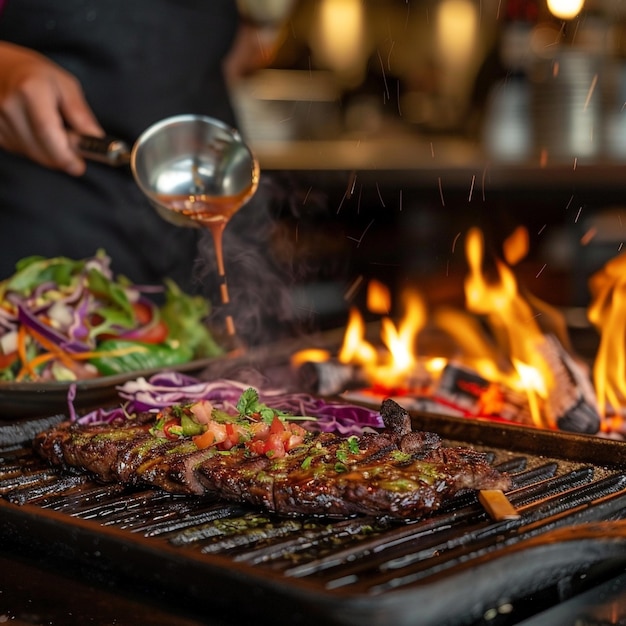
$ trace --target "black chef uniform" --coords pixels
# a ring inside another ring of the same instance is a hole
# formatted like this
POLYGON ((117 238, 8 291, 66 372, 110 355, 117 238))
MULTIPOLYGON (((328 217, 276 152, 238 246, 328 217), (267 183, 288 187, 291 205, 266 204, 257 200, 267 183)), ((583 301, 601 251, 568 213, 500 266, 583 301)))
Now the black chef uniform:
MULTIPOLYGON (((106 132, 132 144, 148 126, 169 116, 187 113, 211 115, 235 126, 235 121, 220 65, 233 40, 238 20, 235 0, 7 0, 0 16, 0 38, 39 51, 74 74, 82 84, 87 100, 106 132)), ((197 256, 198 230, 174 227, 158 216, 139 191, 129 170, 89 162, 85 176, 76 178, 40 166, 28 160, 0 150, 0 279, 13 273, 16 260, 29 255, 87 257, 103 247, 113 260, 113 270, 140 284, 159 284, 164 276, 172 276, 184 289, 191 289, 192 266, 197 256)))

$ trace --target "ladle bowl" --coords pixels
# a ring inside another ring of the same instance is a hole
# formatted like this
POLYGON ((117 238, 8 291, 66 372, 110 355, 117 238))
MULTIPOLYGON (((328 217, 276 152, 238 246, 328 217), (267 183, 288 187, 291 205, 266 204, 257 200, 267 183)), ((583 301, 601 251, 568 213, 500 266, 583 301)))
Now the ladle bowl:
POLYGON ((227 218, 250 199, 257 190, 260 175, 258 162, 238 131, 221 121, 207 116, 187 114, 167 118, 154 124, 141 134, 131 149, 122 141, 112 138, 80 137, 79 150, 84 157, 114 165, 130 164, 136 184, 163 218, 179 226, 196 227, 202 226, 194 216, 194 207, 214 203, 223 209, 226 204, 229 208, 227 218), (182 204, 187 208, 184 212, 179 211, 182 204))
POLYGON ((252 197, 257 189, 259 178, 259 166, 251 151, 237 131, 220 121, 207 117, 192 115, 183 115, 164 120, 155 124, 142 134, 132 149, 130 161, 132 171, 137 184, 163 218, 182 226, 201 226, 194 216, 194 207, 198 204, 206 205, 214 202, 218 206, 230 205, 229 215, 233 213, 252 197), (176 205, 186 207, 185 214, 174 209, 176 205), (195 199, 203 201, 196 204, 195 199))

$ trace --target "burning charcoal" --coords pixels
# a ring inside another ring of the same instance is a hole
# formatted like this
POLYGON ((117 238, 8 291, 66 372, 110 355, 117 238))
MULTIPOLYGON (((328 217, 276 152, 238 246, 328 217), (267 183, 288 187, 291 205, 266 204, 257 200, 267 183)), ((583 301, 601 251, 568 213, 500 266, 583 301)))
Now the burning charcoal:
MULTIPOLYGON (((524 395, 500 384, 488 381, 475 371, 461 364, 449 362, 444 369, 433 397, 449 407, 454 407, 467 415, 480 416, 495 416, 512 422, 527 424, 532 423, 528 405, 524 395)), ((449 408, 446 413, 452 413, 449 408)))
POLYGON ((354 390, 348 390, 340 394, 345 400, 372 405, 377 405, 385 396, 401 404, 408 410, 412 411, 423 412, 446 415, 463 416, 466 412, 454 408, 448 403, 440 403, 434 397, 418 395, 408 395, 380 394, 378 390, 366 389, 358 389, 354 390))
POLYGON ((601 419, 597 409, 596 397, 591 383, 582 366, 565 350, 556 337, 550 335, 545 337, 538 349, 550 367, 555 379, 555 387, 549 395, 547 406, 553 420, 561 430, 592 434, 598 433, 600 426, 601 419))
POLYGON ((456 406, 465 410, 470 413, 475 413, 481 396, 489 387, 490 383, 476 372, 460 365, 455 363, 448 363, 443 371, 435 394, 439 397, 443 397, 450 401, 456 406))
POLYGON ((344 391, 349 388, 361 387, 367 385, 366 377, 359 366, 351 364, 345 364, 335 360, 329 360, 320 362, 306 362, 301 365, 298 371, 299 382, 302 388, 312 393, 323 395, 334 395, 344 391))

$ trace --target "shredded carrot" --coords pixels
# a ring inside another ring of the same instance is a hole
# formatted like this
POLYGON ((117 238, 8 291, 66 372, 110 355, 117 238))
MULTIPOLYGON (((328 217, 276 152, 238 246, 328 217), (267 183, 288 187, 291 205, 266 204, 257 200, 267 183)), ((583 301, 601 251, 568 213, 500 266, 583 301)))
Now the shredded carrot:
POLYGON ((37 377, 36 368, 45 363, 56 358, 56 355, 50 352, 49 352, 38 355, 29 361, 25 362, 22 366, 16 377, 16 381, 20 382, 21 381, 28 376, 35 378, 37 377))
POLYGON ((36 331, 29 327, 28 333, 44 348, 55 355, 66 367, 71 368, 72 364, 72 359, 68 353, 63 351, 62 349, 53 342, 49 340, 36 331))
POLYGON ((17 344, 19 358, 22 364, 22 368, 25 368, 27 373, 34 378, 36 376, 34 368, 30 365, 29 360, 27 354, 27 347, 26 343, 27 339, 27 330, 24 325, 20 325, 18 332, 17 344))
POLYGON ((70 370, 74 363, 100 357, 117 357, 136 352, 145 352, 148 348, 140 345, 136 345, 108 350, 93 350, 76 353, 66 352, 57 345, 36 331, 21 324, 18 333, 18 352, 22 366, 16 378, 18 381, 28 377, 36 380, 38 376, 35 368, 53 359, 57 359, 70 370), (26 339, 28 334, 48 352, 41 353, 29 361, 27 356, 26 339))

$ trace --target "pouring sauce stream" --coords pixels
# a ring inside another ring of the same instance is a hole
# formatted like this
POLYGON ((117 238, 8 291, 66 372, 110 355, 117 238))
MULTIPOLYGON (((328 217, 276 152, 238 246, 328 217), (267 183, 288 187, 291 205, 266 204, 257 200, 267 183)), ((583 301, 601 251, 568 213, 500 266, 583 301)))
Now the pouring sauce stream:
MULTIPOLYGON (((215 250, 218 274, 220 281, 220 293, 222 304, 228 305, 230 301, 226 277, 223 252, 223 233, 230 219, 253 194, 256 187, 253 183, 246 189, 238 194, 229 196, 213 196, 206 194, 158 194, 158 201, 170 210, 187 218, 208 229, 211 233, 215 250)), ((225 318, 226 330, 229 336, 233 337, 237 334, 232 315, 227 313, 225 318)))

